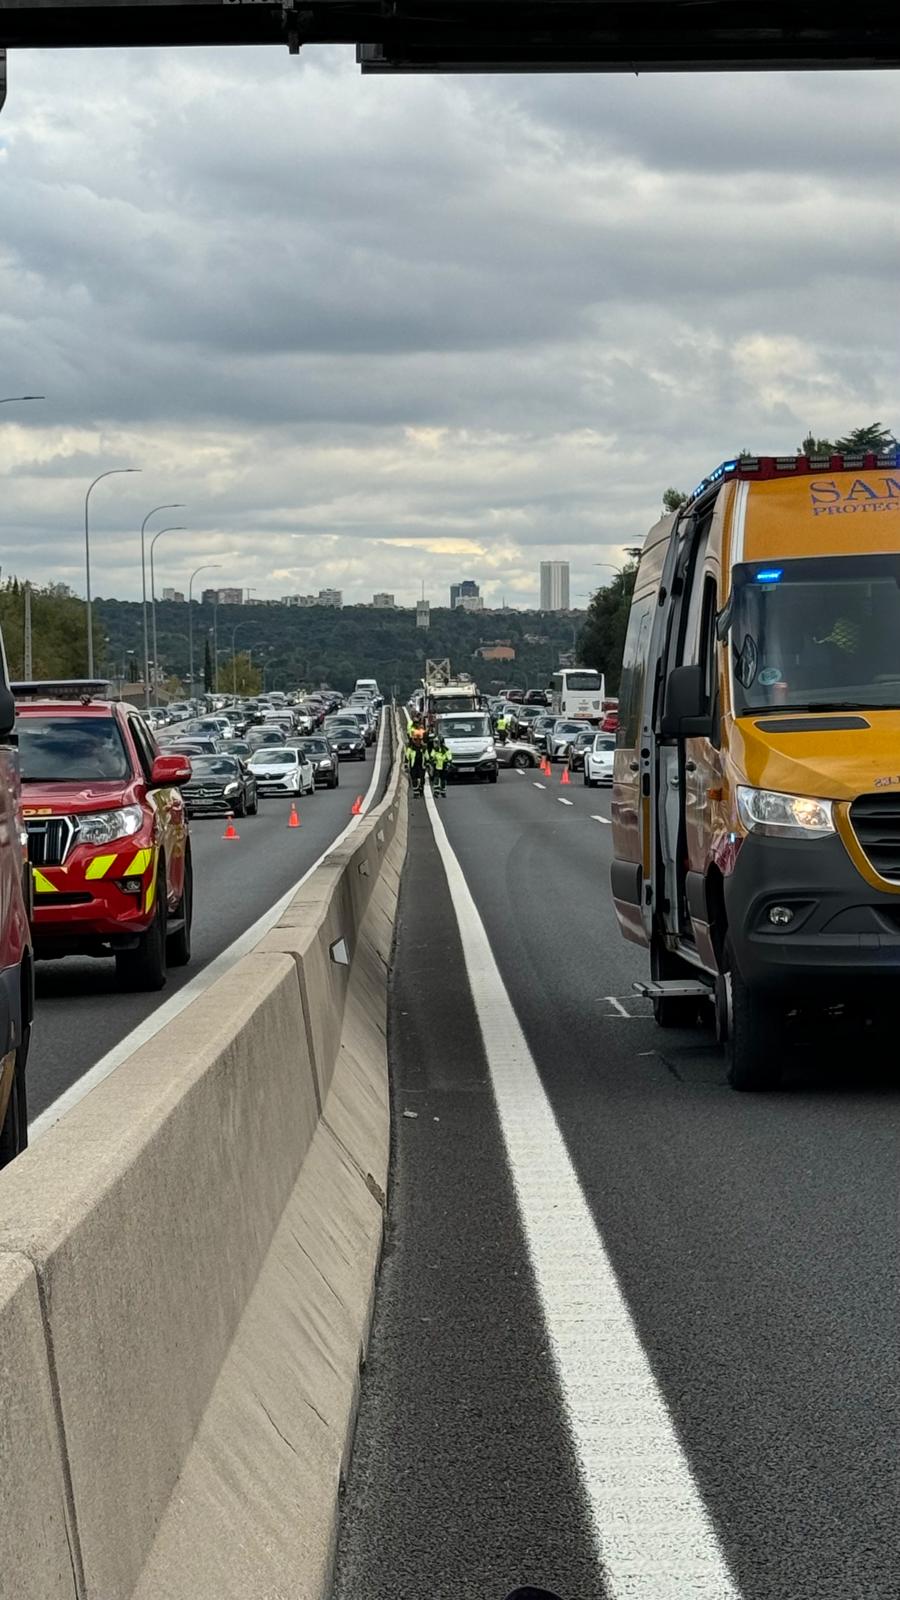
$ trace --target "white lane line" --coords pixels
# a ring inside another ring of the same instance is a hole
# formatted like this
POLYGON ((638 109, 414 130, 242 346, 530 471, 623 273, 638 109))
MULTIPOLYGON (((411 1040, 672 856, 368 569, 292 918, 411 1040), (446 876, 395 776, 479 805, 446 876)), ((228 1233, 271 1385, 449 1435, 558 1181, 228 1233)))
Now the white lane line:
POLYGON ((470 989, 477 1013, 507 1155, 571 1435, 592 1520, 597 1553, 612 1600, 740 1600, 740 1596, 583 1193, 497 965, 479 913, 430 795, 425 800, 457 918, 470 989))
POLYGON ((572 800, 562 797, 557 797, 559 803, 568 806, 572 806, 575 804, 572 800))
POLYGON ((608 819, 598 814, 592 814, 590 819, 606 825, 611 825, 611 819, 608 819))
POLYGON ((545 784, 535 781, 534 780, 533 785, 536 789, 543 790, 547 787, 545 784))
POLYGON ((516 767, 512 769, 521 777, 525 777, 525 773, 524 769, 516 767))
POLYGON ((33 1143, 93 1089, 229 970, 237 961, 250 952, 264 935, 273 927, 296 894, 332 851, 340 845, 355 829, 373 801, 380 781, 387 717, 385 711, 380 727, 372 778, 360 813, 353 817, 291 888, 252 925, 196 975, 191 981, 160 1005, 33 1120, 29 1125, 29 1141, 33 1143))
POLYGON ((605 998, 611 1006, 613 1006, 616 1012, 623 1017, 628 1018, 630 1015, 620 1001, 614 996, 605 996, 605 998))

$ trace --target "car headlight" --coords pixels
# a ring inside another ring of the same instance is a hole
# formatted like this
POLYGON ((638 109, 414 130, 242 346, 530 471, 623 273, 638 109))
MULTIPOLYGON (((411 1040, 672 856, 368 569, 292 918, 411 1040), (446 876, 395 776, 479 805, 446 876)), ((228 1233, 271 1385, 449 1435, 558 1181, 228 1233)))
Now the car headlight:
POLYGON ((485 748, 483 752, 483 758, 494 758, 496 755, 496 748, 494 744, 490 743, 485 748))
POLYGON ((331 762, 330 758, 321 758, 317 764, 319 769, 328 768, 331 766, 331 762))
POLYGON ((236 782, 232 782, 225 787, 224 794, 227 797, 238 793, 240 789, 240 785, 236 782))
POLYGON ((135 805, 93 814, 87 814, 78 818, 78 843, 97 845, 107 844, 121 838, 135 835, 143 825, 144 814, 140 806, 135 805))
POLYGON ((745 786, 737 786, 738 815, 747 831, 774 837, 805 838, 822 837, 835 832, 832 801, 811 797, 788 794, 745 786))

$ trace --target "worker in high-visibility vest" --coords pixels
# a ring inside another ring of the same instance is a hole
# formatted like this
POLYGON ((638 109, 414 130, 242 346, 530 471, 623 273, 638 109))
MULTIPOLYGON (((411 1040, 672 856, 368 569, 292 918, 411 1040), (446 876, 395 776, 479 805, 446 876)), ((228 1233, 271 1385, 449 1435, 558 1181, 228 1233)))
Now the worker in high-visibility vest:
POLYGON ((409 731, 405 755, 414 796, 423 794, 426 771, 426 754, 424 728, 411 726, 409 731))
POLYGON ((453 761, 453 756, 442 737, 438 734, 429 753, 428 759, 433 793, 437 796, 445 796, 447 772, 453 761))
POLYGON ((495 729, 498 742, 502 745, 506 743, 509 730, 509 719, 502 711, 496 720, 495 729))

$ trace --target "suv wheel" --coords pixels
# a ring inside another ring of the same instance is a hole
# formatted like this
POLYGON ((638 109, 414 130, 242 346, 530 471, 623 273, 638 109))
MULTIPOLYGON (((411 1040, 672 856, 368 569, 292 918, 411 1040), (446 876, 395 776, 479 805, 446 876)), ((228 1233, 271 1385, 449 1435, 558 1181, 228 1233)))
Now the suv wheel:
POLYGON ((530 755, 523 751, 519 751, 513 756, 512 763, 513 767, 520 770, 524 770, 534 765, 534 762, 530 755))
POLYGON ((174 967, 187 965, 191 958, 193 891, 192 859, 188 850, 185 866, 185 880, 182 900, 177 913, 183 920, 182 927, 167 937, 166 955, 168 965, 174 967))
POLYGON ((165 861, 161 858, 157 866, 155 913, 152 924, 138 939, 137 948, 116 952, 116 968, 118 980, 124 989, 136 991, 157 991, 165 985, 167 968, 166 953, 166 936, 167 914, 165 861))
POLYGON ((29 1026, 17 1051, 13 1083, 2 1126, 0 1130, 0 1168, 6 1165, 27 1148, 28 1140, 28 1129, 25 1073, 31 1030, 29 1026))

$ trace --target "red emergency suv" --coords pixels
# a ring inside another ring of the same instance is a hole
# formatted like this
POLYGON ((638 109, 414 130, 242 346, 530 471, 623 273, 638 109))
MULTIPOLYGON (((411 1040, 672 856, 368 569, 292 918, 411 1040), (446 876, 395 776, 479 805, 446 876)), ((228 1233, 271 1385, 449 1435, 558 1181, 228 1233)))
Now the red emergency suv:
POLYGON ((33 1014, 33 963, 29 916, 31 888, 19 809, 19 775, 13 736, 16 709, 7 681, 5 656, 0 638, 0 1166, 4 1166, 27 1146, 27 1122, 25 1073, 33 1014))
POLYGON ((12 684, 18 705, 18 737, 24 818, 33 880, 35 953, 38 959, 80 954, 115 957, 119 982, 127 989, 154 990, 165 985, 167 966, 185 966, 191 954, 192 876, 189 830, 181 788, 191 776, 191 763, 184 754, 162 754, 138 710, 109 696, 109 685, 103 681, 12 684))

